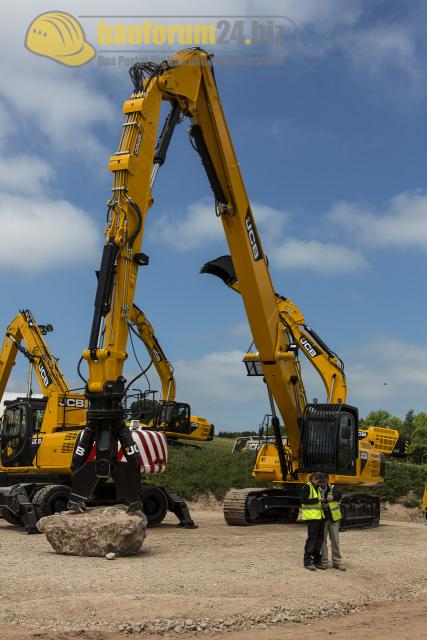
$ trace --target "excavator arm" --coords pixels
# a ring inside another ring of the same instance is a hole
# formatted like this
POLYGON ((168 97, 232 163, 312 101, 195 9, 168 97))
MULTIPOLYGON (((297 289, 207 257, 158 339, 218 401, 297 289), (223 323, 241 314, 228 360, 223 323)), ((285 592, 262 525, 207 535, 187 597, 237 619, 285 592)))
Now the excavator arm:
MULTIPOLYGON (((293 343, 297 344, 302 352, 319 374, 325 387, 328 403, 346 403, 347 388, 343 362, 307 324, 301 311, 291 300, 276 293, 275 295, 280 319, 285 329, 290 333, 293 343)), ((232 261, 230 256, 221 256, 207 263, 202 267, 201 272, 217 276, 231 289, 240 294, 240 285, 237 279, 232 261)))
POLYGON ((0 397, 2 397, 8 382, 18 351, 22 353, 34 367, 43 396, 47 397, 53 392, 65 394, 68 390, 68 385, 58 365, 58 361, 50 351, 43 337, 47 332, 52 330, 51 325, 38 325, 30 310, 21 310, 7 328, 0 356, 0 397), (21 345, 22 341, 26 346, 21 345))
POLYGON ((172 365, 167 359, 155 335, 154 329, 144 313, 134 304, 129 315, 129 321, 136 329, 140 338, 144 345, 150 358, 151 358, 160 380, 162 389, 161 394, 163 401, 174 401, 176 394, 176 385, 172 365))

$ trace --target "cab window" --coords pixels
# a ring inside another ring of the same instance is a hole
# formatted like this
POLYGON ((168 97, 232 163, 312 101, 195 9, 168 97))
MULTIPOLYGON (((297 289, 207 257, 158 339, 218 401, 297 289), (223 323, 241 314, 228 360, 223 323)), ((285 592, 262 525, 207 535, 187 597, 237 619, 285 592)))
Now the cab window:
POLYGON ((350 471, 353 468, 356 454, 355 447, 355 425, 354 416, 348 413, 343 413, 340 417, 339 431, 338 436, 338 467, 340 472, 350 471))
POLYGON ((43 409, 33 409, 32 414, 33 433, 39 433, 41 429, 43 421, 45 410, 43 409))

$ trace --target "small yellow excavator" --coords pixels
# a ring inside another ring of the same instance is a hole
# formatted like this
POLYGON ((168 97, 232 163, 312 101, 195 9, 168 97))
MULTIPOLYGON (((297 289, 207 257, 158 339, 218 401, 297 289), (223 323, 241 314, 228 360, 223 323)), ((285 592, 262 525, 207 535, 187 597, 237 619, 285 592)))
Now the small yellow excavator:
MULTIPOLYGON (((54 356, 47 345, 45 336, 54 329, 51 324, 43 325, 37 324, 31 311, 27 309, 19 312, 7 329, 0 355, 0 400, 3 395, 18 353, 23 354, 29 363, 27 396, 4 402, 5 408, 0 429, 0 475, 13 484, 0 488, 0 516, 11 524, 24 525, 29 532, 35 532, 36 519, 65 509, 70 495, 71 461, 79 436, 86 424, 86 400, 83 393, 71 390, 54 356), (37 377, 42 397, 33 397, 31 390, 33 370, 37 377)), ((169 488, 142 484, 140 498, 150 526, 157 525, 163 520, 168 509, 176 514, 182 525, 190 528, 193 524, 184 501, 169 488)), ((152 330, 148 333, 147 326, 141 327, 143 313, 135 307, 132 316, 138 334, 147 348, 161 350, 152 330)), ((92 499, 92 504, 107 504, 117 502, 115 488, 112 483, 100 483, 92 499)), ((146 474, 160 472, 166 461, 153 460, 152 466, 147 462, 146 474)), ((148 441, 148 447, 157 447, 157 441, 148 441)), ((201 430, 198 439, 204 439, 201 430)), ((187 433, 179 436, 185 438, 187 433)))

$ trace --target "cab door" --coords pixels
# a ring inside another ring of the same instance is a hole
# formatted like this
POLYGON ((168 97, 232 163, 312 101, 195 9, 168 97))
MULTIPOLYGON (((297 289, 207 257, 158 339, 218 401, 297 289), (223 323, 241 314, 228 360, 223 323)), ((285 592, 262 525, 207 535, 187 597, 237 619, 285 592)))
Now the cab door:
POLYGON ((2 421, 1 438, 0 446, 2 467, 25 467, 32 466, 32 444, 31 421, 31 415, 28 404, 24 403, 18 403, 7 407, 4 413, 2 421))

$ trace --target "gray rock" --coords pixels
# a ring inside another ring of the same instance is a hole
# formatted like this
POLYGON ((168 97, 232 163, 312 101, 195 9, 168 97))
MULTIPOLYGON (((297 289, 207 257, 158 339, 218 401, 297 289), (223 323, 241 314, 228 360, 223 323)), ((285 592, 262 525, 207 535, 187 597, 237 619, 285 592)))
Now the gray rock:
POLYGON ((133 555, 139 552, 146 535, 147 519, 143 512, 127 513, 126 507, 119 505, 106 507, 98 507, 90 509, 86 512, 78 514, 67 511, 40 519, 37 524, 39 531, 45 534, 48 541, 56 553, 72 555, 104 557, 108 554, 113 553, 117 556, 133 555))

